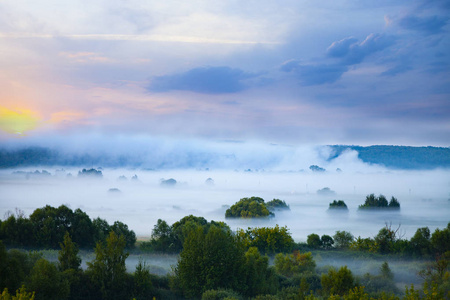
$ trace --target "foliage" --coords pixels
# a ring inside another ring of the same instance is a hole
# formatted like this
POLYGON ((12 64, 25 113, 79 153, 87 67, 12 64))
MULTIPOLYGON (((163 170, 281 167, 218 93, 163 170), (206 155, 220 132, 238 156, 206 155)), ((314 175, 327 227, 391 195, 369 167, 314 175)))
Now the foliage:
POLYGON ((61 272, 59 272, 55 264, 51 263, 45 259, 41 258, 36 263, 31 271, 30 275, 26 281, 26 286, 31 290, 36 292, 36 300, 41 300, 39 299, 47 300, 56 299, 54 300, 64 299, 68 297, 70 290, 69 284, 67 280, 63 277, 61 272))
POLYGON ((302 255, 299 251, 295 251, 291 254, 284 254, 280 253, 276 255, 274 263, 276 272, 284 276, 289 277, 300 274, 305 273, 311 273, 315 270, 316 264, 312 256, 311 252, 303 253, 302 255))
POLYGON ((237 230, 237 235, 242 241, 246 247, 256 247, 260 252, 272 254, 280 252, 287 252, 291 251, 294 244, 294 241, 287 227, 279 227, 277 224, 274 228, 266 227, 261 227, 249 228, 245 231, 241 229, 237 230))
POLYGON ((23 285, 20 289, 16 290, 16 294, 14 295, 9 294, 8 290, 6 287, 0 295, 0 300, 34 300, 35 298, 35 292, 26 292, 26 290, 24 286, 23 285))
POLYGON ((334 234, 333 238, 335 242, 335 247, 338 248, 343 249, 348 248, 353 241, 354 241, 354 237, 350 232, 342 231, 336 231, 335 236, 334 234))
POLYGON ((244 295, 249 296, 255 296, 259 294, 264 294, 275 293, 278 287, 278 281, 273 270, 273 268, 269 268, 268 258, 267 256, 263 256, 259 253, 258 249, 254 247, 250 247, 245 254, 245 262, 244 266, 245 278, 245 290, 243 291, 244 295))
POLYGON ((322 235, 321 240, 321 247, 324 249, 329 249, 333 248, 334 241, 332 237, 328 235, 322 235))
POLYGON ((216 290, 209 290, 205 291, 202 295, 201 300, 233 300, 239 300, 243 298, 236 292, 232 290, 228 289, 218 289, 216 290))
POLYGON ((330 268, 327 274, 322 274, 321 279, 322 288, 324 293, 330 295, 343 295, 350 289, 355 288, 355 280, 351 271, 346 267, 348 266, 344 266, 337 270, 334 268, 330 268))
POLYGON ((58 256, 59 264, 59 268, 61 271, 65 271, 69 269, 78 270, 80 267, 81 259, 78 255, 78 250, 77 246, 73 243, 71 238, 68 232, 66 232, 63 243, 60 243, 61 250, 59 252, 58 256))
POLYGON ((136 240, 135 232, 129 230, 127 225, 117 221, 111 227, 106 221, 99 218, 92 221, 87 214, 80 209, 73 211, 64 204, 56 208, 49 205, 44 206, 46 207, 38 208, 32 213, 29 218, 24 217, 22 212, 17 213, 17 216, 12 215, 0 224, 0 237, 2 237, 6 245, 11 246, 29 247, 51 249, 58 249, 61 242, 63 242, 65 233, 69 232, 72 240, 81 248, 89 248, 94 246, 94 242, 104 241, 108 235, 110 230, 114 230, 117 234, 125 236, 128 248, 133 247, 136 240))
POLYGON ((249 198, 243 198, 226 210, 225 217, 228 218, 258 218, 262 217, 275 216, 266 206, 263 199, 258 197, 251 197, 249 198))
POLYGON ((182 290, 185 296, 189 298, 198 297, 207 290, 222 288, 226 289, 243 290, 242 281, 242 277, 244 261, 244 253, 243 248, 237 241, 230 231, 224 230, 215 226, 211 226, 205 235, 203 228, 198 227, 190 232, 184 242, 182 251, 177 265, 175 269, 176 283, 182 290))
POLYGON ((290 210, 289 204, 288 206, 285 201, 278 199, 274 199, 266 203, 266 207, 271 211, 280 210, 290 210))
POLYGON ((122 299, 125 287, 124 284, 126 273, 125 259, 129 256, 124 251, 126 243, 124 236, 117 236, 112 230, 106 240, 106 245, 98 241, 95 251, 95 258, 92 262, 88 262, 88 272, 93 282, 101 292, 103 299, 122 299))
POLYGON ((307 242, 308 246, 314 249, 320 248, 322 244, 321 245, 321 240, 319 235, 313 233, 307 236, 307 242))
POLYGON ((419 228, 414 235, 410 240, 411 246, 413 253, 417 256, 426 256, 430 254, 431 250, 431 243, 430 238, 431 236, 430 231, 428 227, 422 227, 424 228, 419 228))
POLYGON ((333 200, 333 202, 329 204, 329 209, 339 209, 348 210, 348 208, 344 201, 342 200, 333 200))
POLYGON ((358 208, 361 209, 400 209, 400 204, 396 198, 392 197, 389 203, 384 195, 380 195, 377 197, 373 194, 369 194, 371 195, 366 196, 365 203, 359 206, 358 208))
POLYGON ((134 299, 138 300, 143 299, 148 299, 152 292, 152 285, 150 272, 148 267, 145 262, 140 259, 136 267, 134 274, 134 288, 133 293, 134 299))
POLYGON ((445 228, 441 230, 438 228, 434 231, 431 237, 431 246, 433 250, 434 253, 438 254, 442 254, 448 251, 450 251, 450 222, 449 222, 446 228, 445 228))

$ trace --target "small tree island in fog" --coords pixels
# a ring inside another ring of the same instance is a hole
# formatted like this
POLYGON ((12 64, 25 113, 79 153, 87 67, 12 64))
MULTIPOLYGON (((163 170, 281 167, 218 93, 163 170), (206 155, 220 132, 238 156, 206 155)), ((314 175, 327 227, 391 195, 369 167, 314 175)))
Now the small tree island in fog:
POLYGON ((270 211, 262 198, 258 197, 252 197, 248 198, 243 198, 226 210, 225 217, 228 218, 254 218, 267 217, 274 216, 274 213, 270 211))
POLYGON ((342 200, 333 200, 333 202, 329 204, 329 209, 332 210, 348 210, 348 208, 344 201, 342 200))
POLYGON ((282 210, 290 210, 289 204, 288 206, 285 201, 278 199, 274 199, 266 203, 266 207, 271 211, 282 210))
POLYGON ((396 198, 392 196, 390 201, 388 202, 385 196, 380 194, 377 198, 374 194, 371 194, 367 196, 366 197, 365 203, 359 206, 359 209, 392 209, 399 210, 400 208, 400 204, 396 198))

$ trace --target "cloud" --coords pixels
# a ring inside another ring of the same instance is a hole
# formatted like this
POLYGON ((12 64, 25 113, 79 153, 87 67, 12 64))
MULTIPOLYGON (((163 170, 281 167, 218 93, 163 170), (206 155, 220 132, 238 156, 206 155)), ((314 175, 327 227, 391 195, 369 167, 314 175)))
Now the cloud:
POLYGON ((328 83, 332 83, 336 81, 348 70, 348 66, 337 64, 303 64, 298 61, 293 60, 286 62, 281 66, 281 70, 285 72, 289 72, 295 74, 298 79, 305 85, 315 85, 328 83))
POLYGON ((195 68, 183 73, 156 77, 151 82, 149 89, 150 91, 159 92, 165 92, 175 90, 180 90, 211 94, 228 93, 233 93, 241 91, 248 87, 244 80, 253 78, 258 75, 247 73, 239 69, 224 67, 203 67, 201 68, 195 68))
POLYGON ((352 65, 360 63, 368 56, 376 52, 381 51, 390 46, 394 43, 395 39, 394 37, 381 34, 375 34, 371 33, 373 34, 368 35, 364 41, 358 43, 357 39, 350 37, 344 39, 339 41, 334 42, 328 47, 327 51, 327 55, 330 57, 339 58, 343 59, 342 63, 348 65, 352 65))
POLYGON ((420 17, 413 15, 408 15, 398 20, 398 25, 403 28, 408 30, 412 30, 421 32, 425 34, 435 34, 443 32, 443 28, 447 23, 450 17, 444 16, 437 16, 437 15, 426 17, 420 17))
MULTIPOLYGON (((281 67, 281 71, 295 74, 304 85, 318 85, 328 83, 333 83, 340 79, 343 74, 349 70, 349 66, 355 65, 361 63, 368 56, 376 52, 381 51, 393 44, 395 40, 393 37, 382 34, 369 34, 364 41, 360 42, 354 37, 348 37, 338 41, 333 42, 327 49, 327 56, 330 58, 336 58, 338 62, 330 63, 322 62, 313 64, 309 63, 304 63, 294 60, 286 61, 281 67)), ((325 57, 321 60, 325 61, 325 57)))

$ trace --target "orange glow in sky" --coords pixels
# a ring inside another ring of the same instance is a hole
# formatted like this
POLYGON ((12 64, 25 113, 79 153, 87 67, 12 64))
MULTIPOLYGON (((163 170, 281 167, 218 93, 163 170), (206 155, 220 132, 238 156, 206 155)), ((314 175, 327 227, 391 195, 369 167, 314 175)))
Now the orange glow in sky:
POLYGON ((0 130, 4 131, 8 133, 22 135, 27 131, 33 130, 38 126, 41 121, 41 119, 37 113, 30 110, 25 109, 21 109, 11 110, 0 106, 0 130))

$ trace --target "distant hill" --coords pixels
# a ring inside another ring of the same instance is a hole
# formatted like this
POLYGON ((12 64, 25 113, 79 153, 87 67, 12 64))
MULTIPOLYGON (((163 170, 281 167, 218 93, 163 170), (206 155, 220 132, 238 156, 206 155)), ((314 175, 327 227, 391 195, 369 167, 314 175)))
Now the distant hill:
MULTIPOLYGON (((92 151, 88 153, 72 152, 68 150, 54 149, 43 147, 28 147, 19 149, 10 149, 0 148, 0 168, 7 168, 37 166, 48 166, 131 167, 150 169, 172 169, 177 168, 181 169, 219 167, 238 168, 246 164, 247 168, 276 168, 282 157, 283 153, 270 160, 239 160, 239 155, 232 153, 223 153, 205 150, 200 148, 187 150, 182 149, 178 152, 169 152, 165 153, 157 152, 153 155, 151 148, 148 152, 112 153, 99 152, 92 151), (260 165, 255 167, 255 163, 260 165)), ((404 169, 409 170, 420 169, 450 168, 450 148, 440 147, 379 146, 372 146, 366 147, 358 146, 332 145, 332 153, 328 159, 330 161, 349 149, 357 151, 360 159, 366 163, 383 165, 391 169, 404 169)))
POLYGON ((332 145, 334 146, 329 146, 334 150, 328 160, 331 160, 337 157, 345 151, 350 149, 358 152, 358 157, 363 161, 367 163, 383 165, 388 168, 395 169, 405 169, 409 170, 414 169, 420 169, 450 168, 450 148, 446 147, 421 147, 399 146, 366 146, 368 147, 358 146, 332 145))

